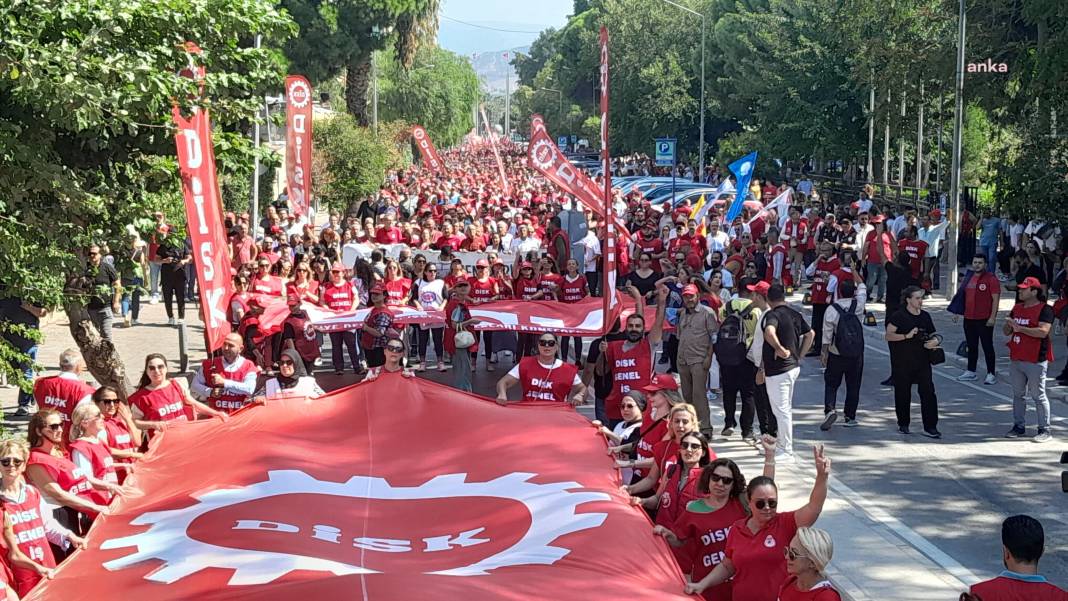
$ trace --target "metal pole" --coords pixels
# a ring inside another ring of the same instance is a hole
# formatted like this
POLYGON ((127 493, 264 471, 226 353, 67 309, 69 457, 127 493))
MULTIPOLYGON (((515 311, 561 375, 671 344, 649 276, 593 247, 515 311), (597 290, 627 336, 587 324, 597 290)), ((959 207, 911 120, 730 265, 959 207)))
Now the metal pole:
MULTIPOLYGON (((904 168, 905 170, 905 159, 904 155, 905 147, 905 139, 903 135, 899 135, 899 150, 898 193, 898 200, 902 196, 905 177, 904 168)), ((905 123, 906 111, 906 90, 905 92, 904 81, 901 96, 901 107, 900 112, 902 127, 905 123)))
POLYGON ((705 43, 706 25, 706 18, 702 13, 701 60, 701 103, 699 157, 698 182, 703 180, 703 172, 705 165, 705 114, 706 110, 705 79, 705 59, 706 47, 705 43))
POLYGON ((506 139, 510 139, 510 70, 506 72, 506 89, 505 104, 504 127, 504 134, 506 139))
POLYGON ((937 152, 935 153, 936 165, 936 189, 940 194, 942 191, 942 167, 941 156, 943 144, 943 120, 944 116, 943 95, 940 91, 938 95, 939 100, 938 119, 937 146, 937 152))
POLYGON ((376 52, 372 50, 372 128, 373 132, 377 137, 378 113, 378 76, 377 69, 376 52))
POLYGON ((949 224, 946 232, 947 242, 947 251, 950 267, 948 285, 946 291, 947 298, 952 298, 958 286, 957 251, 958 221, 960 217, 961 153, 963 110, 964 68, 966 23, 965 0, 959 0, 959 19, 958 46, 955 87, 954 132, 952 155, 950 203, 951 208, 947 217, 949 224))
MULTIPOLYGON (((258 152, 260 144, 260 125, 258 117, 254 125, 254 146, 256 151, 254 155, 254 167, 252 191, 252 202, 250 218, 250 228, 254 241, 257 237, 257 230, 259 222, 258 214, 259 208, 260 180, 260 161, 258 152)), ((262 35, 257 35, 255 41, 255 47, 259 49, 261 45, 262 35)))
POLYGON ((922 177, 923 163, 922 159, 923 155, 923 138, 924 116, 924 85, 921 81, 919 93, 917 137, 915 165, 915 184, 917 199, 922 182, 922 177))
POLYGON ((873 168, 873 153, 874 131, 875 107, 875 97, 876 95, 873 74, 871 79, 870 100, 868 131, 868 145, 867 154, 866 177, 868 183, 874 183, 873 168))

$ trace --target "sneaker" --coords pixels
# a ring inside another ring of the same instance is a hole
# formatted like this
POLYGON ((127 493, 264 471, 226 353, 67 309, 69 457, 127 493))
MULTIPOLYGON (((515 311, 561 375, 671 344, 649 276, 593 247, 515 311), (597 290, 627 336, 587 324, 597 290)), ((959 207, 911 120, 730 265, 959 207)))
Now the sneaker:
MULTIPOLYGON (((775 455, 775 460, 776 464, 796 464, 796 457, 794 454, 779 450, 776 450, 775 455)), ((761 448, 761 454, 763 451, 761 448)))
POLYGON ((1036 436, 1032 438, 1032 442, 1037 443, 1044 443, 1052 440, 1052 436, 1048 430, 1040 430, 1036 436))
POLYGON ((1007 432, 1004 436, 1006 438, 1019 438, 1024 437, 1026 433, 1024 428, 1020 428, 1015 426, 1007 432))
POLYGON ((743 442, 750 445, 755 447, 758 445, 758 441, 754 434, 750 432, 742 432, 742 438, 743 442))
POLYGON ((843 423, 843 427, 852 428, 859 426, 857 419, 845 418, 843 423))
POLYGON ((938 431, 934 429, 930 430, 925 429, 920 433, 924 436, 934 439, 942 439, 942 434, 938 431))
POLYGON ((185 323, 185 322, 184 318, 180 318, 177 320, 177 324, 180 325, 184 325, 185 323))
POLYGON ((724 437, 730 437, 733 433, 733 428, 731 427, 724 427, 721 433, 724 437))
POLYGON ((426 365, 425 360, 421 359, 419 359, 416 363, 415 368, 414 366, 415 371, 421 372, 425 371, 425 367, 426 365))
POLYGON ((833 411, 826 414, 824 419, 819 428, 823 431, 829 431, 837 419, 838 417, 836 412, 833 411))
POLYGON ((136 319, 133 319, 130 323, 134 326, 142 325, 141 324, 140 320, 136 319))
POLYGON ((153 295, 149 300, 149 304, 155 305, 159 303, 161 298, 157 295, 153 295))
POLYGON ((996 375, 992 373, 988 373, 984 380, 984 385, 994 385, 998 383, 998 380, 996 375))
POLYGON ((14 414, 17 417, 29 417, 31 414, 29 410, 26 406, 19 406, 14 414))
POLYGON ((494 372, 495 368, 493 364, 494 362, 493 363, 492 361, 487 364, 486 369, 487 372, 494 372))
POLYGON ((897 431, 901 434, 905 435, 909 435, 910 434, 909 427, 907 426, 900 426, 897 431))
POLYGON ((173 318, 169 318, 168 321, 168 325, 171 326, 175 326, 177 323, 175 319, 173 318))
POLYGON ((447 368, 444 362, 445 361, 440 360, 439 359, 437 368, 439 372, 445 372, 447 368))
POLYGON ((321 357, 318 357, 314 359, 313 364, 314 367, 320 367, 324 364, 321 357))
POLYGON ((955 379, 962 382, 967 381, 975 381, 979 378, 976 373, 972 371, 966 371, 955 379))
POLYGON ((706 392, 706 398, 709 402, 714 401, 718 399, 718 395, 715 391, 711 390, 710 390, 706 392))
POLYGON ((131 316, 129 315, 125 315, 123 321, 124 327, 127 328, 131 327, 132 321, 131 316))
POLYGON ((883 386, 893 386, 893 384, 892 377, 889 377, 886 379, 879 383, 883 386))

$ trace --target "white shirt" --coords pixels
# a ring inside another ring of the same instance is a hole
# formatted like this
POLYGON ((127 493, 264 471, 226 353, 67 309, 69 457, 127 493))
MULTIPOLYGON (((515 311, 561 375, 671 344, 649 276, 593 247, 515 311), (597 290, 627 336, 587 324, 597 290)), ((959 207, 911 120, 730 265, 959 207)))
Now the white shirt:
POLYGON ((589 272, 595 272, 597 268, 596 265, 596 258, 601 255, 601 243, 594 231, 588 230, 586 234, 579 243, 585 248, 584 261, 584 271, 589 272))
POLYGON ((530 252, 537 252, 541 247, 541 242, 538 238, 531 236, 525 239, 517 237, 512 240, 511 245, 512 252, 524 255, 530 252))
POLYGON ((873 202, 869 199, 860 199, 857 201, 858 205, 857 209, 858 213, 869 212, 873 205, 873 202))
POLYGON ((283 390, 277 378, 277 377, 269 379, 265 384, 265 396, 269 398, 279 395, 281 393, 287 396, 317 398, 325 394, 313 376, 303 376, 298 379, 296 386, 292 388, 283 390))
POLYGON ((929 258, 937 257, 940 247, 941 240, 944 240, 945 232, 949 225, 949 221, 942 221, 941 223, 924 228, 919 229, 919 239, 927 243, 928 247, 925 256, 929 258))
MULTIPOLYGON (((863 322, 865 316, 866 288, 864 283, 860 283, 856 286, 854 298, 847 298, 837 299, 833 302, 847 313, 850 306, 855 299, 856 303, 854 314, 863 322)), ((839 319, 839 311, 829 307, 824 316, 823 326, 821 334, 822 338, 822 344, 828 348, 837 355, 837 350, 832 344, 833 337, 836 330, 839 319)))
MULTIPOLYGON (((251 369, 243 381, 224 380, 223 389, 226 394, 241 395, 249 398, 255 391, 259 372, 251 369)), ((196 373, 190 387, 192 393, 201 399, 206 399, 210 396, 212 386, 207 384, 202 366, 196 373)), ((225 371, 237 371, 246 359, 239 355, 234 362, 228 363, 222 358, 225 371)))
POLYGON ((706 235, 706 240, 709 253, 718 251, 720 252, 724 252, 730 243, 730 238, 726 232, 719 230, 714 235, 710 233, 706 235))

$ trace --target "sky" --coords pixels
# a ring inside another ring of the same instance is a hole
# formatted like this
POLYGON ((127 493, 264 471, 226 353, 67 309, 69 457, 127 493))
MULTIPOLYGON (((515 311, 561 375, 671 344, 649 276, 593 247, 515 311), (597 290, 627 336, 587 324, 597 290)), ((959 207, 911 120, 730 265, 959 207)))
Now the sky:
POLYGON ((439 46, 460 54, 509 49, 528 45, 534 41, 540 31, 548 27, 562 27, 573 8, 573 0, 538 0, 533 2, 528 0, 443 0, 440 13, 439 46))

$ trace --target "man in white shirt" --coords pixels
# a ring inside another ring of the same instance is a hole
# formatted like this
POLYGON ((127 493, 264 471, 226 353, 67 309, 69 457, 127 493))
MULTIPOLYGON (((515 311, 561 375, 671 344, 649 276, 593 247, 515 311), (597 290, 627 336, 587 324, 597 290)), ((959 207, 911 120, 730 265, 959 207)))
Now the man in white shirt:
POLYGON ((597 222, 591 219, 586 234, 578 243, 584 248, 583 268, 591 294, 596 295, 599 293, 601 282, 597 270, 597 257, 601 255, 601 243, 597 233, 597 222))
POLYGON ((857 231, 856 242, 859 249, 863 249, 869 232, 874 231, 874 226, 869 223, 869 215, 866 211, 858 213, 857 223, 853 226, 856 233, 857 231))
POLYGON ((940 282, 939 255, 941 243, 944 239, 950 221, 942 219, 942 212, 938 209, 933 209, 923 220, 923 227, 919 229, 919 239, 927 243, 928 247, 924 259, 924 275, 931 280, 932 289, 940 289, 940 282))
POLYGON ((707 224, 708 232, 706 236, 707 250, 709 253, 718 251, 725 252, 730 242, 728 234, 720 229, 719 220, 718 216, 709 219, 707 224))
POLYGON ((541 241, 532 235, 530 226, 524 223, 519 226, 518 235, 511 241, 511 248, 513 252, 525 256, 530 252, 535 252, 541 248, 541 241))
POLYGON ((244 341, 239 334, 234 333, 227 336, 224 340, 221 359, 221 371, 227 373, 239 373, 244 371, 246 375, 240 380, 227 380, 222 373, 216 372, 211 375, 211 382, 207 381, 203 365, 198 369, 190 386, 192 392, 199 400, 207 400, 215 396, 232 395, 250 398, 255 391, 259 370, 254 367, 243 371, 243 364, 249 360, 240 355, 244 345, 244 341))
POLYGON ((827 432, 837 419, 836 405, 838 389, 844 377, 846 383, 845 414, 844 427, 857 427, 856 413, 858 405, 863 371, 863 343, 861 339, 860 354, 842 352, 837 343, 836 336, 839 322, 842 316, 852 311, 862 325, 865 316, 866 288, 858 272, 854 272, 852 279, 838 284, 837 298, 828 309, 825 315, 821 332, 822 340, 821 364, 826 368, 824 375, 825 383, 824 403, 825 407, 825 417, 820 429, 827 432))
POLYGON ((806 175, 798 182, 797 187, 797 192, 807 198, 811 196, 813 188, 813 184, 811 180, 806 175))

